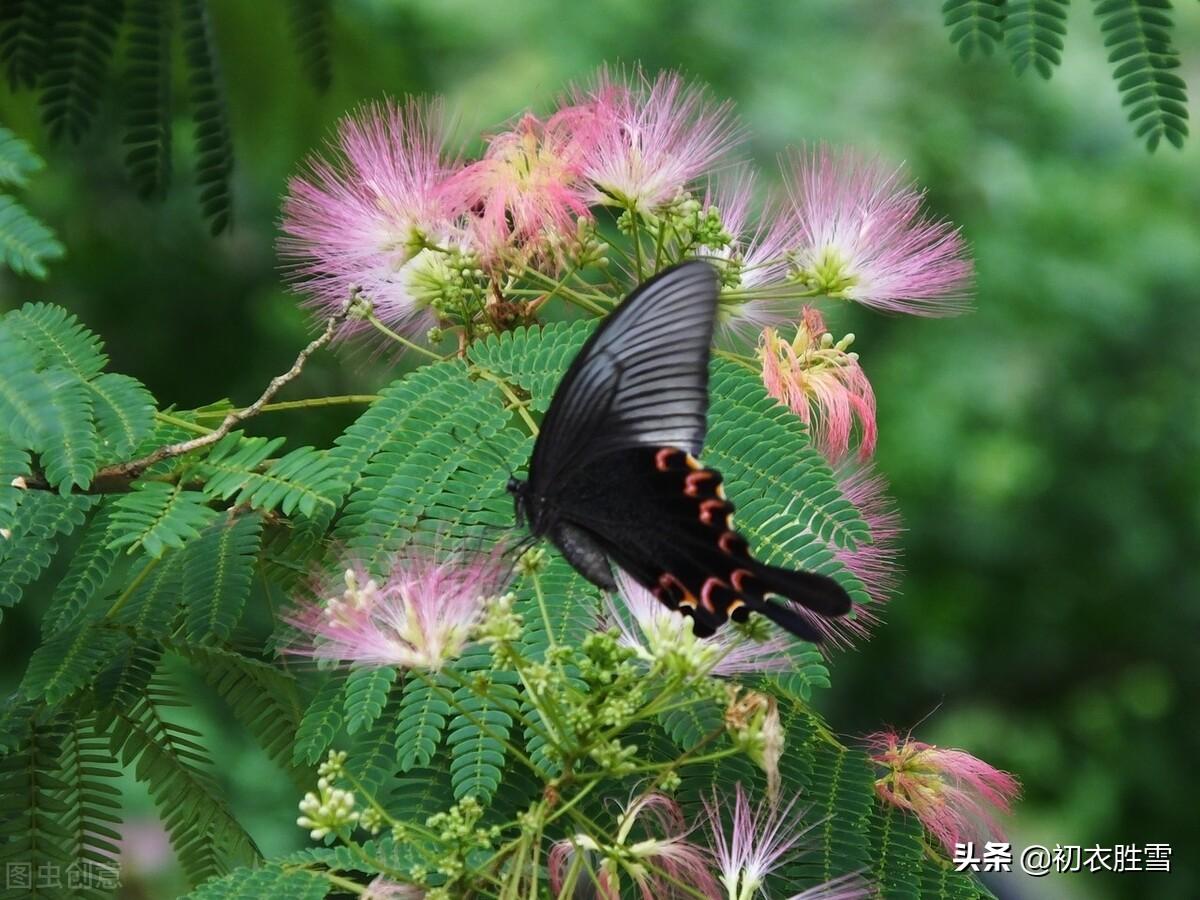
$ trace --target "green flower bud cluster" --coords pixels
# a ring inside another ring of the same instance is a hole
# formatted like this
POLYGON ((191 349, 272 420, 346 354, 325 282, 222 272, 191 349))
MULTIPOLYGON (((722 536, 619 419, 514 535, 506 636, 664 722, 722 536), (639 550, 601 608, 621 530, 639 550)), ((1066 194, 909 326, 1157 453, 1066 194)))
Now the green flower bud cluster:
POLYGON ((448 321, 464 321, 470 318, 470 311, 480 306, 486 294, 487 279, 476 255, 453 248, 446 250, 439 248, 425 247, 406 264, 405 269, 409 291, 415 300, 433 309, 440 319, 448 321))
POLYGON ((806 254, 803 258, 793 253, 789 255, 789 277, 806 289, 814 293, 831 297, 845 297, 847 291, 857 283, 858 278, 848 267, 847 261, 833 247, 828 247, 813 258, 806 254))

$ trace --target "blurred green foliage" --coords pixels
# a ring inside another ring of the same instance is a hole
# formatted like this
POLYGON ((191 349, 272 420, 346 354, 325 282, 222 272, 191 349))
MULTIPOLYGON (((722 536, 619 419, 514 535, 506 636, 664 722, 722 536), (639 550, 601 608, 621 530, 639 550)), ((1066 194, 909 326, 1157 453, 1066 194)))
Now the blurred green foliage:
MULTIPOLYGON (((853 330, 881 409, 878 465, 890 478, 907 523, 905 589, 868 645, 833 659, 835 688, 823 711, 848 735, 888 722, 930 741, 961 746, 1022 776, 1027 792, 1011 829, 1015 846, 1168 842, 1175 847, 1173 874, 1082 874, 996 881, 1000 897, 1194 897, 1200 895, 1191 798, 1200 793, 1200 734, 1191 705, 1200 690, 1194 642, 1200 631, 1200 352, 1200 147, 1148 155, 1129 134, 1086 3, 1073 5, 1069 52, 1051 82, 1013 78, 1000 58, 963 64, 947 40, 935 1, 735 4, 612 0, 587 4, 357 1, 337 3, 332 22, 332 86, 322 95, 303 78, 283 4, 211 3, 226 79, 235 152, 233 232, 209 239, 187 176, 179 178, 162 205, 140 203, 126 181, 117 131, 122 85, 111 83, 97 126, 78 147, 50 145, 28 94, 0 93, 0 122, 33 144, 49 164, 24 194, 27 207, 56 231, 69 252, 43 285, 0 272, 0 310, 32 298, 62 303, 105 338, 115 370, 137 376, 164 402, 195 405, 227 396, 244 403, 291 360, 310 327, 287 290, 273 249, 279 201, 289 175, 327 137, 336 118, 362 100, 410 92, 445 93, 466 135, 489 129, 609 60, 679 68, 735 99, 754 136, 749 150, 764 162, 804 139, 850 144, 908 164, 937 212, 961 224, 977 259, 977 312, 960 319, 934 322, 834 311, 833 331, 853 330)), ((252 831, 269 853, 300 844, 291 788, 241 732, 200 701, 202 728, 228 735, 217 758, 252 831)), ((389 360, 345 351, 315 359, 289 397, 368 392, 389 378, 389 360)), ((271 422, 298 442, 328 442, 355 414, 332 409, 271 422)), ((14 684, 25 664, 34 625, 17 611, 0 631, 4 684, 14 684)), ((1200 48, 1200 5, 1178 8, 1176 44, 1200 48)), ((190 174, 190 123, 180 118, 176 166, 190 174)), ((149 896, 131 870, 128 896, 149 896)))

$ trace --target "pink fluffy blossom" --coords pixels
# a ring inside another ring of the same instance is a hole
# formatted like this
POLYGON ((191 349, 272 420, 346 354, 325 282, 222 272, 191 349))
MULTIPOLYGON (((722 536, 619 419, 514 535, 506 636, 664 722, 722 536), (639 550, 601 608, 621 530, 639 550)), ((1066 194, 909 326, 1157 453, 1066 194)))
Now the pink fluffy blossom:
POLYGON ((1007 814, 1019 793, 1019 783, 1011 774, 995 768, 963 750, 943 748, 899 736, 895 731, 890 730, 867 737, 873 761, 885 771, 876 782, 876 791, 884 801, 915 814, 930 833, 953 855, 957 842, 984 841, 989 837, 1003 840, 1003 833, 996 821, 997 814, 1007 814))
POLYGON ((795 337, 791 342, 781 339, 774 329, 764 329, 759 350, 763 365, 762 376, 768 393, 787 406, 808 426, 815 444, 831 462, 837 463, 849 453, 851 435, 857 422, 859 429, 858 457, 865 460, 873 453, 877 438, 874 392, 854 353, 848 351, 853 335, 836 342, 828 332, 820 314, 813 307, 806 307, 795 337))
POLYGON ((776 326, 790 319, 789 295, 795 295, 795 285, 789 279, 790 263, 786 252, 795 243, 796 225, 794 215, 771 196, 763 207, 755 203, 755 180, 753 170, 739 166, 710 183, 703 202, 703 211, 717 213, 729 242, 721 247, 698 246, 693 255, 715 262, 722 270, 723 289, 717 324, 732 337, 753 337, 766 327, 776 326))
MULTIPOLYGON (((784 863, 788 857, 803 853, 803 841, 810 828, 801 824, 802 812, 795 809, 796 797, 784 806, 764 799, 753 809, 742 784, 737 782, 731 810, 714 794, 712 802, 704 801, 714 854, 720 871, 719 879, 729 898, 740 900, 766 895, 764 887, 767 877, 784 863)), ((795 895, 788 900, 857 900, 870 896, 871 892, 857 873, 849 873, 795 895)))
POLYGON ((722 896, 709 868, 709 855, 705 849, 689 840, 691 832, 678 805, 664 794, 646 793, 632 799, 619 815, 612 845, 603 844, 585 833, 555 842, 549 855, 548 866, 551 888, 556 896, 561 892, 578 853, 586 853, 588 863, 578 875, 577 884, 594 886, 594 895, 601 900, 619 900, 623 878, 628 878, 637 888, 642 900, 682 900, 699 896, 719 900, 722 896))
POLYGON ((728 627, 710 638, 697 638, 693 632, 691 620, 679 612, 668 608, 626 573, 621 570, 617 576, 619 601, 607 594, 608 616, 620 632, 620 643, 635 650, 640 658, 651 661, 666 653, 692 654, 697 670, 713 675, 728 677, 740 674, 758 674, 792 669, 794 663, 790 655, 791 641, 780 633, 764 641, 755 641, 728 627))
POLYGON ((577 219, 590 217, 586 196, 587 186, 580 178, 593 118, 569 108, 544 121, 531 114, 523 115, 511 130, 492 136, 482 159, 461 169, 448 180, 442 193, 450 207, 467 217, 476 242, 486 261, 497 261, 509 251, 542 254, 549 248, 577 235, 577 219))
POLYGON ((835 550, 835 557, 862 582, 875 605, 881 606, 889 601, 897 591, 900 573, 898 541, 903 528, 900 515, 889 493, 886 479, 870 465, 859 466, 842 466, 838 472, 840 490, 844 497, 857 508, 868 527, 871 537, 871 543, 861 543, 853 548, 839 548, 835 550))
POLYGON ((366 892, 360 896, 360 900, 421 900, 425 895, 425 891, 413 885, 394 882, 382 876, 378 876, 367 885, 366 892))
POLYGON ((310 304, 324 317, 340 311, 355 289, 368 300, 379 320, 399 331, 417 335, 433 323, 433 314, 412 281, 420 275, 422 249, 426 242, 453 242, 453 222, 440 194, 441 185, 456 164, 443 154, 446 132, 440 103, 411 100, 367 105, 341 121, 329 161, 318 156, 309 160, 307 173, 292 178, 283 208, 281 254, 291 263, 292 275, 310 304))
POLYGON ((720 880, 730 897, 752 897, 764 883, 767 876, 778 868, 790 852, 797 847, 806 832, 800 821, 800 812, 795 810, 796 797, 785 805, 764 800, 753 809, 742 784, 737 782, 728 827, 725 822, 725 805, 714 795, 712 802, 704 801, 713 848, 720 872, 720 880))
POLYGON ((627 207, 644 214, 654 212, 724 160, 741 139, 741 129, 733 115, 731 103, 715 103, 704 88, 687 82, 677 73, 663 72, 651 80, 638 67, 628 74, 602 68, 587 87, 576 87, 569 93, 573 107, 593 110, 595 130, 587 143, 582 172, 592 185, 591 201, 627 207))
POLYGON ((434 670, 461 654, 483 612, 484 598, 497 591, 508 568, 497 556, 461 556, 439 559, 427 552, 414 550, 395 557, 381 583, 375 579, 358 563, 347 568, 340 583, 323 587, 315 598, 300 603, 284 617, 298 635, 284 650, 296 655, 339 662, 351 666, 394 666, 434 670))
POLYGON ((885 311, 934 316, 954 314, 965 309, 972 268, 960 233, 948 222, 926 218, 921 211, 923 193, 911 185, 901 171, 847 151, 834 151, 824 145, 793 154, 786 174, 793 209, 800 227, 798 244, 790 251, 796 279, 816 293, 845 298, 885 311))

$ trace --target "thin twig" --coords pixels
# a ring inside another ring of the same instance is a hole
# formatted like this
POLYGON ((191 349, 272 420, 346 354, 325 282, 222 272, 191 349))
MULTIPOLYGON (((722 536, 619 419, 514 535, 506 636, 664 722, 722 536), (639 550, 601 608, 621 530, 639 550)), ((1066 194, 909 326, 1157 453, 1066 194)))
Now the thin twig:
POLYGON ((229 412, 218 427, 208 434, 186 441, 163 446, 143 457, 104 468, 97 472, 95 480, 118 478, 134 478, 159 461, 180 456, 216 443, 228 435, 237 425, 260 412, 284 386, 299 376, 308 359, 315 353, 330 342, 349 313, 350 307, 349 303, 341 312, 327 321, 324 331, 301 351, 288 371, 273 378, 259 398, 248 407, 229 412))

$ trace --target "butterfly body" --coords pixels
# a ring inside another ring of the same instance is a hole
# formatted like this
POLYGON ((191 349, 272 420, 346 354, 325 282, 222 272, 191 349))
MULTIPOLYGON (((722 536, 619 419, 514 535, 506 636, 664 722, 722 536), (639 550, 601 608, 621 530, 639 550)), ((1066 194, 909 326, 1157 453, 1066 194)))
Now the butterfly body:
POLYGON ((721 475, 696 459, 704 440, 708 399, 708 361, 717 296, 715 272, 708 264, 692 261, 664 271, 632 293, 585 343, 560 384, 544 420, 532 455, 528 481, 510 480, 517 517, 535 537, 547 537, 579 573, 603 589, 615 590, 614 564, 653 593, 662 603, 691 617, 696 635, 708 636, 730 618, 743 621, 751 611, 759 611, 796 635, 815 642, 821 636, 810 617, 842 615, 849 610, 849 598, 836 582, 824 576, 765 565, 752 558, 747 541, 733 526, 734 506, 726 496, 721 475), (774 593, 802 605, 803 611, 767 598, 774 593))

